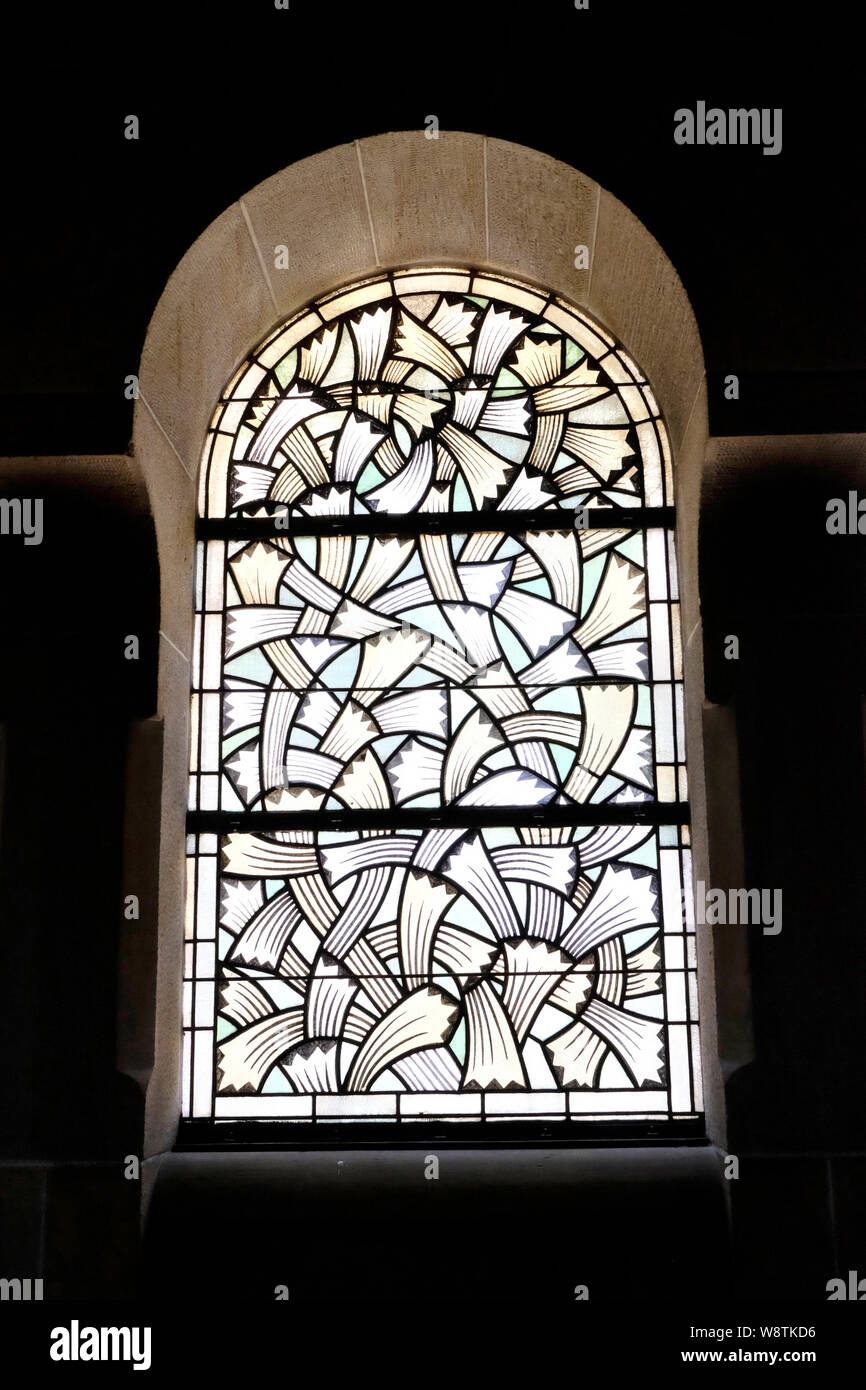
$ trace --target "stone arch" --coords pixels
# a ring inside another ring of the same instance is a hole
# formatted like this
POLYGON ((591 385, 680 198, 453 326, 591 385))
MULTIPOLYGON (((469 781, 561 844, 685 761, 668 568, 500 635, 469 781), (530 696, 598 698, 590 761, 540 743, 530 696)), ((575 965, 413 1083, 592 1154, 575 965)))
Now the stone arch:
MULTIPOLYGON (((703 683, 697 572, 698 503, 708 432, 703 356, 695 316, 675 269, 652 235, 622 203, 586 176, 536 150, 471 133, 441 131, 434 141, 422 130, 387 134, 328 149, 282 170, 244 195, 205 230, 174 271, 150 321, 142 356, 133 437, 135 455, 147 484, 156 528, 161 576, 159 711, 165 722, 159 873, 159 940, 155 1056, 147 1097, 145 1155, 156 1155, 172 1145, 179 1112, 180 991, 184 908, 184 844, 196 474, 207 427, 224 385, 265 333, 313 297, 391 266, 439 263, 496 270, 557 291, 612 331, 645 370, 668 425, 675 467, 685 653, 686 718, 696 878, 708 878, 701 721, 703 683), (587 247, 587 268, 576 268, 580 246, 587 247)), ((699 939, 707 1118, 710 1137, 721 1138, 723 1119, 715 1042, 713 961, 710 948, 699 939)))

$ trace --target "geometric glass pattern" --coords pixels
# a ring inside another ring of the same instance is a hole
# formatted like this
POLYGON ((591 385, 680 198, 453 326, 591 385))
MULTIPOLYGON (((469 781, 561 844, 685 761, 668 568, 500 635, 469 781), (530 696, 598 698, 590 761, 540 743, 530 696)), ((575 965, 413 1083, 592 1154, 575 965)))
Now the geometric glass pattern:
POLYGON ((702 1106, 672 471, 665 426, 642 372, 605 329, 558 297, 491 273, 445 268, 389 272, 334 292, 279 326, 239 369, 217 406, 205 446, 199 484, 184 988, 184 1115, 195 1119, 335 1122, 639 1121, 656 1126, 699 1116, 702 1106))

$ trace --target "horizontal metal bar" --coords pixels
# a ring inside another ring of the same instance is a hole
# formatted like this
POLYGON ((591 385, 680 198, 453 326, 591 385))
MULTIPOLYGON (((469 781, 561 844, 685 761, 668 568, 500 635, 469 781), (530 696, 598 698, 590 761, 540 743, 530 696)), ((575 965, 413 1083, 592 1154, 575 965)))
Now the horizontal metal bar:
POLYGON ((262 832, 293 829, 338 830, 460 828, 542 825, 576 826, 618 824, 658 825, 690 823, 690 808, 687 802, 664 803, 650 802, 618 805, 547 806, 540 808, 454 808, 428 809, 288 811, 271 812, 251 811, 190 811, 187 815, 187 832, 225 834, 235 832, 262 832))
POLYGON ((441 1117, 403 1117, 390 1121, 356 1119, 334 1122, 310 1118, 287 1121, 266 1118, 242 1120, 187 1118, 180 1121, 174 1152, 242 1149, 309 1151, 339 1149, 382 1151, 428 1146, 433 1136, 439 1148, 505 1149, 527 1147, 598 1148, 612 1145, 629 1147, 708 1146, 703 1118, 673 1119, 663 1115, 651 1120, 612 1120, 563 1116, 554 1119, 482 1118, 443 1121, 441 1117))
POLYGON ((263 539, 289 536, 363 535, 468 534, 474 532, 570 531, 577 529, 613 529, 629 531, 654 527, 672 529, 676 523, 674 507, 645 508, 589 507, 584 510, 585 527, 575 527, 575 511, 561 509, 393 514, 373 514, 283 518, 276 510, 268 517, 198 518, 196 524, 196 538, 201 539, 263 539))

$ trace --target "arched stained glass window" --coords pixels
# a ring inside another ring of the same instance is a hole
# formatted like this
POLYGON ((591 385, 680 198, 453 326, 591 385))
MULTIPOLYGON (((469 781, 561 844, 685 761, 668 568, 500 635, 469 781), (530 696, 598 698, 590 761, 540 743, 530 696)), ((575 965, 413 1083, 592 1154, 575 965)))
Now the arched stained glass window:
POLYGON ((692 901, 671 455, 655 399, 639 368, 605 330, 555 295, 485 272, 412 269, 380 275, 319 300, 272 333, 235 375, 213 416, 200 473, 185 980, 185 1115, 205 1121, 528 1121, 693 1127, 702 1111, 693 923, 682 903, 692 901))

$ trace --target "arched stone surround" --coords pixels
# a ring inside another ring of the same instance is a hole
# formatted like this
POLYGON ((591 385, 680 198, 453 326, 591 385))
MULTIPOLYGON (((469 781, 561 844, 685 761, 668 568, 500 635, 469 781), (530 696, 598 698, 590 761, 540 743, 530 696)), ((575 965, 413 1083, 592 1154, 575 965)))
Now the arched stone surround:
MULTIPOLYGON (((183 934, 186 782, 196 477, 205 432, 224 386, 259 339, 307 301, 352 280, 395 265, 456 264, 496 270, 554 290, 611 329, 646 372, 668 426, 674 458, 678 509, 678 544, 685 650, 686 723, 695 876, 709 882, 702 738, 702 669, 697 563, 698 508, 708 433, 703 355, 694 314, 676 271, 654 238, 622 203, 580 172, 532 149, 474 134, 440 131, 436 141, 420 130, 382 135, 329 149, 282 170, 244 195, 205 230, 176 268, 152 316, 142 355, 134 430, 134 455, 146 481, 157 534, 161 579, 159 710, 165 729, 160 841, 158 970, 155 1057, 147 1095, 145 1157, 162 1153, 173 1144, 179 1113, 181 958, 183 934), (586 246, 588 269, 575 269, 575 247, 586 246), (286 269, 275 269, 276 247, 286 247, 286 269)), ((705 1097, 709 1136, 721 1143, 724 1119, 716 1041, 713 955, 707 939, 698 934, 705 1097)))

